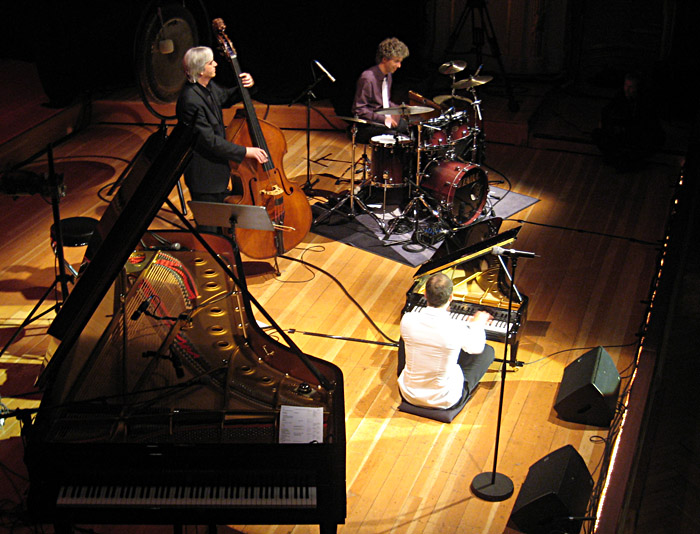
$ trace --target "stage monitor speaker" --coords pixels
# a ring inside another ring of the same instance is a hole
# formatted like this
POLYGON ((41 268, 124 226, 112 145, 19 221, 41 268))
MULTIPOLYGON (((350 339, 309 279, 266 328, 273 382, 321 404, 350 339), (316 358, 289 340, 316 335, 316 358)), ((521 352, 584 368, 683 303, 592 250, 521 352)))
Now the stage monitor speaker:
POLYGON ((583 459, 570 444, 552 452, 532 465, 520 490, 511 513, 509 525, 526 534, 579 533, 593 488, 593 480, 583 459))
POLYGON ((566 421, 601 427, 608 427, 615 414, 620 386, 620 376, 609 354, 601 347, 597 347, 581 356, 565 368, 554 408, 560 418, 566 421))

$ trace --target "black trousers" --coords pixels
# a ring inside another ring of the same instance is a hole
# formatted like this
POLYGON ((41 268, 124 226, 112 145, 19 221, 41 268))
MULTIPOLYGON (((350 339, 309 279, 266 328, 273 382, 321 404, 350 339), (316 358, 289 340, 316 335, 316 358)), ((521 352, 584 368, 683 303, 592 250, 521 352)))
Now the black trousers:
MULTIPOLYGON (((488 369, 495 359, 495 352, 492 346, 486 345, 483 351, 478 354, 471 354, 461 351, 458 359, 458 363, 464 375, 464 389, 463 396, 468 396, 476 387, 488 369)), ((402 338, 399 343, 397 366, 397 376, 399 376, 405 366, 405 346, 402 338)))

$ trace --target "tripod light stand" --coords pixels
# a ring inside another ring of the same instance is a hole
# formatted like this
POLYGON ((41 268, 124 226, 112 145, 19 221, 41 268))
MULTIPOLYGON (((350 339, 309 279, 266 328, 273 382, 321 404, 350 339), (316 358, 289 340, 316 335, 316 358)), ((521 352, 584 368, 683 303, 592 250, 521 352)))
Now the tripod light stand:
POLYGON ((455 27, 448 38, 448 43, 444 53, 445 58, 454 52, 454 47, 467 20, 471 18, 473 44, 476 57, 476 65, 483 65, 483 42, 488 41, 491 53, 496 60, 504 80, 509 103, 509 109, 514 112, 519 110, 519 104, 515 99, 512 87, 504 67, 498 42, 487 7, 487 0, 468 0, 455 27), (478 11, 479 22, 477 22, 477 15, 478 11))
POLYGON ((68 294, 68 282, 72 278, 67 273, 63 248, 63 239, 59 206, 60 198, 66 194, 62 176, 55 173, 52 149, 50 144, 47 149, 49 171, 47 176, 43 176, 27 171, 15 171, 3 175, 0 181, 0 192, 14 196, 40 194, 51 197, 53 224, 59 273, 34 307, 13 334, 0 351, 1 357, 7 349, 28 325, 52 311, 58 311, 68 294), (58 286, 60 286, 60 297, 52 307, 37 314, 39 308, 50 294, 58 286))

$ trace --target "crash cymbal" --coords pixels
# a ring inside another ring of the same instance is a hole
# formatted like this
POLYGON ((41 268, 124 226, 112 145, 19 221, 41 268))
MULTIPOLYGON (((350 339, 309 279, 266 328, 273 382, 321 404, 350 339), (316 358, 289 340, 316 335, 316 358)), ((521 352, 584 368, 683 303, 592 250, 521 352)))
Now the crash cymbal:
POLYGON ((467 65, 466 61, 462 60, 453 60, 442 64, 438 69, 440 73, 446 75, 450 75, 458 73, 464 70, 467 65))
POLYGON ((377 122, 371 121, 364 119, 356 117, 339 116, 335 116, 335 117, 345 121, 357 123, 378 126, 384 126, 384 124, 377 122))
POLYGON ((443 105, 447 103, 451 100, 453 100, 470 104, 473 104, 473 101, 469 98, 457 95, 439 95, 434 97, 433 101, 440 105, 443 105))
POLYGON ((414 115, 426 113, 433 111, 433 109, 429 107, 423 106, 417 106, 401 105, 401 106, 386 108, 378 110, 375 112, 381 115, 414 115))
POLYGON ((471 76, 469 78, 455 82, 453 85, 453 89, 468 89, 485 84, 491 81, 494 78, 491 76, 471 76))

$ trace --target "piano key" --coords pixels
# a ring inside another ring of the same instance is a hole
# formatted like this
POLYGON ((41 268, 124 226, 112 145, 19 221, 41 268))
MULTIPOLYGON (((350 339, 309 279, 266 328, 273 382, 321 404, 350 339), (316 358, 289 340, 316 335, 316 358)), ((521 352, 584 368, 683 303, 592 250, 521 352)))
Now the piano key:
POLYGON ((56 506, 63 507, 159 507, 216 506, 286 507, 315 507, 317 503, 317 488, 313 486, 192 486, 185 485, 168 486, 89 486, 60 486, 56 506))

